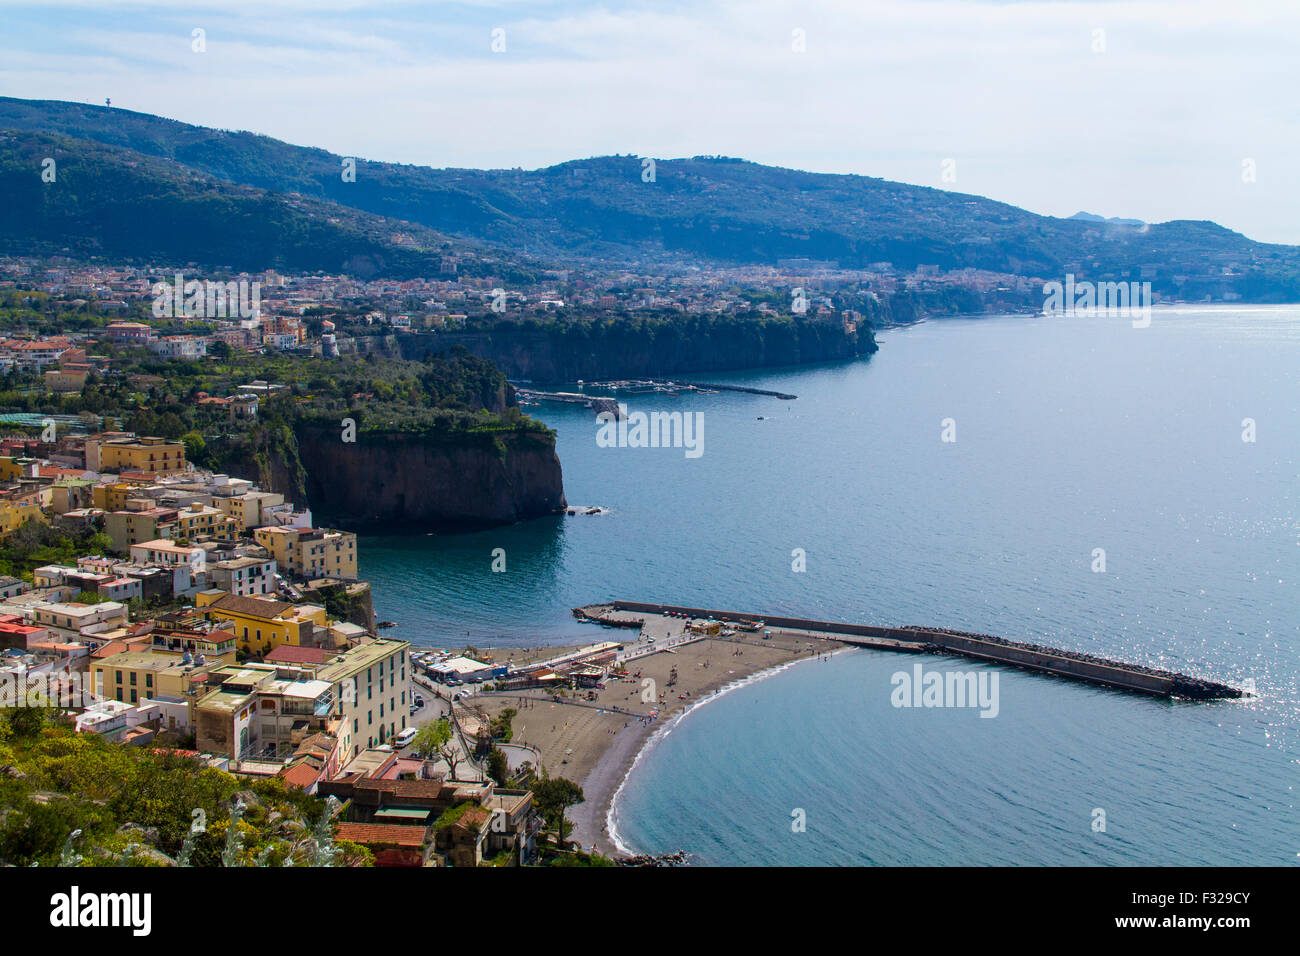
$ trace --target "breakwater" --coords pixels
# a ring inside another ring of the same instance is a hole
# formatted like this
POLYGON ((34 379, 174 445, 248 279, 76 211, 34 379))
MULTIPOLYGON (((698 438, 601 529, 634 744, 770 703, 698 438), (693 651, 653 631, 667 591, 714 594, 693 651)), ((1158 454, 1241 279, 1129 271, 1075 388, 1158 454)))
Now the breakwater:
POLYGON ((806 619, 636 602, 616 601, 611 604, 575 609, 577 617, 627 627, 627 614, 650 614, 701 618, 738 623, 762 622, 766 627, 816 632, 846 644, 893 650, 926 651, 1015 666, 1027 670, 1161 697, 1200 700, 1242 698, 1244 692, 1228 685, 1175 672, 1111 660, 1084 653, 1023 642, 1016 642, 992 635, 923 626, 889 627, 829 622, 806 619), (608 621, 602 620, 605 608, 611 613, 608 621))
POLYGON ((797 400, 797 395, 777 391, 732 385, 709 383, 682 382, 681 385, 688 386, 698 389, 704 389, 718 391, 728 391, 774 397, 784 400, 797 400))

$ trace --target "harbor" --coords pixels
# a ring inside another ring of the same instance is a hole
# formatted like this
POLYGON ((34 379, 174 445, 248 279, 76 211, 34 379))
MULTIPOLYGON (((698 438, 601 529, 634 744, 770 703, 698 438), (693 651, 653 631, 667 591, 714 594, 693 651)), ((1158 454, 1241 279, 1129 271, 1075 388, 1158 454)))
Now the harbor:
POLYGON ((682 630, 708 636, 722 633, 725 624, 750 633, 761 628, 768 637, 773 629, 832 640, 844 645, 912 653, 943 654, 1010 666, 1038 673, 1172 699, 1198 700, 1237 699, 1247 696, 1246 692, 1230 685, 1167 670, 1111 660, 1089 654, 952 629, 915 626, 901 628, 828 622, 805 619, 646 603, 617 601, 608 604, 577 608, 574 612, 580 619, 616 627, 648 627, 652 621, 690 620, 682 630))

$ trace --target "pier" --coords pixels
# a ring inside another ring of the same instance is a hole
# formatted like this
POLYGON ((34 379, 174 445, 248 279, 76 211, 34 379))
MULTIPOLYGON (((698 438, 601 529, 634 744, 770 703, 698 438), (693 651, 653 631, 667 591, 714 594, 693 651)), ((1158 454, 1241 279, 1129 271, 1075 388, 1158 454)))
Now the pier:
POLYGON ((611 414, 617 421, 621 413, 615 398, 604 396, 592 396, 580 393, 541 391, 530 389, 516 388, 516 397, 527 402, 534 402, 548 401, 582 405, 595 410, 598 414, 603 412, 611 414))
POLYGON ((805 619, 647 603, 618 601, 573 609, 577 618, 615 627, 642 626, 646 615, 689 618, 752 626, 761 623, 765 628, 805 632, 848 645, 900 652, 941 654, 1018 667, 1025 670, 1159 697, 1196 700, 1235 699, 1245 696, 1243 691, 1229 685, 1166 670, 1111 660, 1085 653, 1013 641, 991 635, 925 626, 891 627, 828 622, 805 619))

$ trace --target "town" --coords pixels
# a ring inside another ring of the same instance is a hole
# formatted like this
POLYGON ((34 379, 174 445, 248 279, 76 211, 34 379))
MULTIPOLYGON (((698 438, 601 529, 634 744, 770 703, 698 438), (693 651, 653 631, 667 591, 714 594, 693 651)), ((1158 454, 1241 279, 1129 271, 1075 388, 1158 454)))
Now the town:
POLYGON ((539 784, 537 755, 515 747, 508 761, 496 744, 510 740, 510 714, 489 719, 455 687, 546 688, 549 695, 607 673, 615 645, 597 645, 559 660, 504 663, 422 648, 414 654, 409 641, 379 636, 367 584, 358 578, 358 546, 354 533, 314 526, 311 512, 244 479, 203 471, 187 460, 184 442, 120 432, 69 433, 52 442, 12 435, 0 442, 0 556, 11 573, 0 579, 0 705, 51 707, 75 732, 127 747, 168 752, 248 780, 272 780, 347 808, 337 826, 336 840, 368 849, 375 865, 517 865, 537 862, 544 818, 530 787, 539 784), (63 560, 38 563, 40 556, 56 552, 63 560))

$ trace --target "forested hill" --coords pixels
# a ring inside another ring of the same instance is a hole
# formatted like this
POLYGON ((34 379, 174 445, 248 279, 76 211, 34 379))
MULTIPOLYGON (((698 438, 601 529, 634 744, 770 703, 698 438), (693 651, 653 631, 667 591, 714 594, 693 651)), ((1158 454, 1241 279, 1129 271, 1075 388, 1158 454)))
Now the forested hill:
POLYGON ((716 157, 656 161, 651 182, 641 157, 610 155, 532 171, 446 169, 358 160, 355 183, 340 176, 342 156, 253 134, 210 129, 145 114, 74 103, 0 98, 0 127, 73 137, 161 158, 227 182, 332 202, 380 216, 418 223, 445 234, 562 260, 602 259, 615 264, 680 264, 692 261, 769 264, 793 258, 832 262, 851 269, 885 261, 906 270, 928 265, 947 269, 968 267, 1050 278, 1069 272, 1103 279, 1151 278, 1157 288, 1171 288, 1176 277, 1231 276, 1219 285, 1251 300, 1300 298, 1300 248, 1258 243, 1211 222, 1181 221, 1148 225, 1128 221, 1046 217, 980 197, 859 176, 816 174, 716 157))

